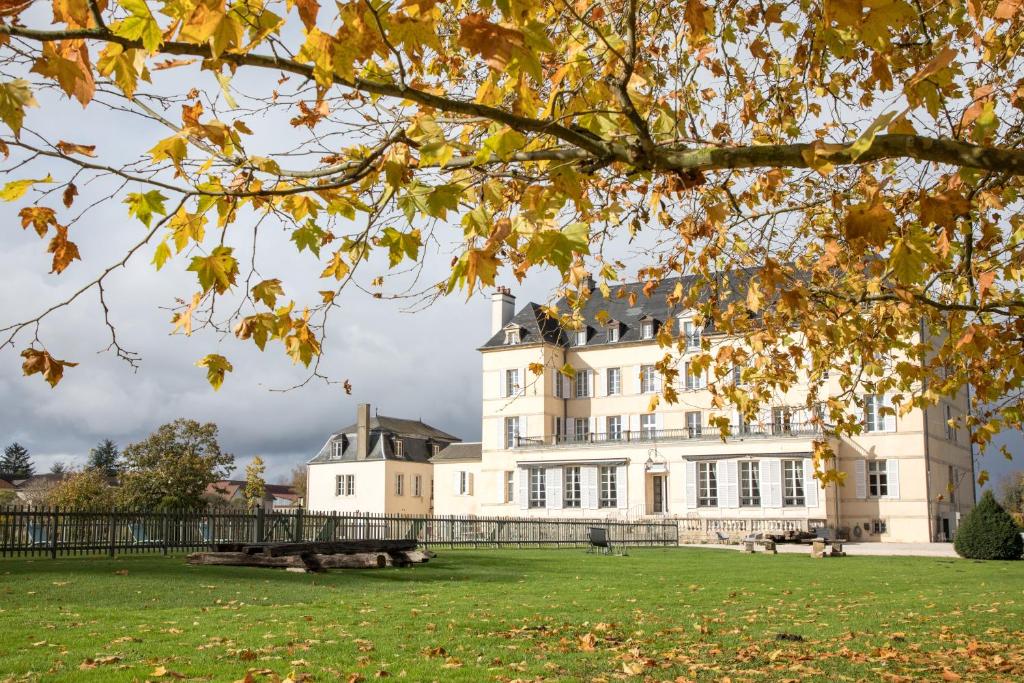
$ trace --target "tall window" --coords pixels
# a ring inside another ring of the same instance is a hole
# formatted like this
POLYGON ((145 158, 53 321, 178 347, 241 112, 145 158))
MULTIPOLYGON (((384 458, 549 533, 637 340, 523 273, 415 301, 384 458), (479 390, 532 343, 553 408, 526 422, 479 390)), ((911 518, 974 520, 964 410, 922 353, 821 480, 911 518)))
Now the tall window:
POLYGON ((621 393, 621 368, 608 368, 606 377, 607 383, 607 393, 609 396, 613 395, 617 395, 621 393))
POLYGON ((865 398, 865 431, 870 432, 880 432, 885 430, 885 419, 880 410, 883 405, 883 397, 879 395, 867 395, 865 398))
POLYGON ((563 436, 563 424, 561 416, 554 416, 554 429, 555 443, 558 443, 558 437, 563 436))
POLYGON ((519 369, 510 369, 505 371, 505 397, 511 397, 515 396, 520 392, 519 375, 519 369))
POLYGON ((565 387, 566 377, 560 372, 556 372, 554 376, 554 395, 558 398, 566 398, 565 393, 565 387))
POLYGON ((612 343, 619 341, 620 329, 618 324, 614 324, 607 328, 607 342, 612 343))
POLYGON ((470 495, 470 473, 466 471, 459 471, 458 489, 457 494, 463 496, 470 495))
POLYGON ((574 433, 576 441, 586 441, 589 436, 589 420, 586 418, 577 418, 574 422, 574 433))
POLYGON ((606 419, 606 429, 607 439, 612 440, 620 440, 622 437, 622 420, 621 416, 608 416, 606 419))
POLYGON ((772 410, 772 418, 773 434, 778 435, 792 434, 792 412, 790 408, 786 407, 774 407, 772 410))
POLYGON ((950 504, 955 505, 956 503, 956 489, 957 485, 956 470, 954 466, 950 465, 948 468, 948 486, 947 486, 950 504))
POLYGON ((654 325, 653 321, 645 321, 641 323, 641 338, 645 340, 654 339, 654 325))
POLYGON ((400 457, 404 456, 404 441, 398 438, 394 438, 394 454, 400 457))
POLYGON ((741 461, 739 464, 740 488, 740 506, 760 506, 761 502, 759 480, 759 461, 741 461))
POLYGON ((339 439, 333 443, 333 457, 339 459, 343 456, 344 448, 345 445, 343 440, 339 439))
POLYGON ((563 470, 563 481, 564 499, 563 504, 565 508, 577 508, 581 507, 581 471, 579 467, 565 467, 563 470))
POLYGON ((575 378, 575 394, 576 398, 585 398, 590 397, 591 375, 591 371, 588 369, 580 369, 582 370, 577 370, 575 378))
POLYGON ((656 437, 656 417, 654 413, 640 415, 640 423, 641 437, 645 439, 652 439, 656 437))
POLYGON ((717 463, 713 461, 697 462, 698 478, 698 507, 716 507, 718 504, 717 473, 717 463))
POLYGON ((504 500, 506 503, 510 503, 514 501, 514 471, 504 471, 504 500))
POLYGON ((702 330, 692 321, 685 321, 683 324, 683 333, 687 350, 690 350, 700 348, 701 342, 702 330))
POLYGON ((784 481, 783 506, 801 506, 805 505, 803 468, 803 461, 799 460, 783 460, 783 477, 784 481))
POLYGON ((684 368, 685 372, 685 387, 689 390, 696 390, 706 387, 705 379, 702 371, 695 369, 693 363, 687 363, 684 368))
POLYGON ((613 466, 603 466, 599 468, 600 484, 599 508, 608 508, 617 507, 617 468, 613 466))
POLYGON ((422 497, 422 475, 415 475, 413 481, 414 484, 413 489, 413 497, 422 497))
POLYGON ((656 380, 655 367, 652 365, 643 365, 640 370, 641 390, 642 393, 653 393, 657 390, 656 385, 656 380))
POLYGON ((685 415, 687 434, 689 438, 699 437, 702 432, 702 411, 687 411, 685 415))
POLYGON ((883 460, 871 460, 867 462, 868 490, 869 497, 876 498, 886 497, 888 494, 888 484, 887 461, 883 460))
POLYGON ((395 475, 395 496, 404 496, 404 474, 399 473, 395 475))
POLYGON ((505 449, 511 449, 517 447, 519 434, 519 417, 506 417, 504 421, 505 431, 505 449))
POLYGON ((538 467, 533 467, 528 470, 529 482, 529 495, 528 504, 530 508, 542 508, 546 506, 545 473, 545 469, 538 467))
POLYGON ((585 328, 575 331, 574 336, 574 346, 586 346, 588 339, 588 331, 586 327, 585 328))
POLYGON ((735 386, 741 386, 745 384, 743 377, 743 373, 744 365, 738 363, 733 365, 732 372, 732 381, 735 386))

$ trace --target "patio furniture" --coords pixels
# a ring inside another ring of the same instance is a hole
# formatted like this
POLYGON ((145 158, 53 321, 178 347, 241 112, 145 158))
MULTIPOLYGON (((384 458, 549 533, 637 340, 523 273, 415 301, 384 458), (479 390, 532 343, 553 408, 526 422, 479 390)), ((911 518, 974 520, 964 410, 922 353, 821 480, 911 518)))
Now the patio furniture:
POLYGON ((589 546, 587 552, 590 553, 594 552, 606 554, 615 554, 623 556, 628 554, 623 550, 616 551, 613 547, 608 535, 607 529, 602 527, 589 527, 588 534, 589 546))
POLYGON ((728 535, 724 534, 720 531, 715 531, 716 539, 718 543, 725 544, 729 543, 731 540, 728 535))

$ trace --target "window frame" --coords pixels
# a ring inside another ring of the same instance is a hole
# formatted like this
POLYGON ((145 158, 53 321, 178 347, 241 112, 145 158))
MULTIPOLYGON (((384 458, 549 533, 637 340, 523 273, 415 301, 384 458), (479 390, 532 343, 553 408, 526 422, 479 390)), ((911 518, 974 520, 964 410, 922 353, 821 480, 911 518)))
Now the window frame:
POLYGON ((355 479, 355 475, 351 474, 340 474, 336 476, 336 497, 349 497, 355 495, 355 488, 354 483, 355 479))
POLYGON ((697 506, 706 508, 719 507, 719 501, 717 475, 717 461, 700 461, 696 463, 697 465, 697 506))
POLYGON ((422 475, 416 474, 413 478, 413 497, 421 498, 423 489, 422 488, 422 475))
POLYGON ((865 470, 867 499, 883 499, 889 496, 888 465, 886 459, 874 459, 872 460, 867 460, 865 470))
POLYGON ((606 392, 608 396, 621 395, 622 390, 621 379, 621 367, 606 368, 606 392))
POLYGON ((404 441, 397 437, 393 437, 393 448, 395 456, 404 457, 404 441))
POLYGON ((779 407, 772 407, 772 429, 773 435, 792 435, 793 431, 793 425, 792 421, 793 415, 793 410, 789 407, 785 406, 779 407))
POLYGON ((563 486, 563 507, 569 509, 577 509, 582 507, 582 487, 581 468, 578 466, 569 466, 562 468, 563 486))
POLYGON ((690 350, 701 349, 703 329, 697 325, 695 321, 691 319, 687 319, 682 322, 682 329, 685 342, 685 349, 690 350))
POLYGON ((618 323, 613 325, 609 325, 606 330, 606 343, 616 343, 620 341, 620 331, 618 323))
POLYGON ((618 508, 617 483, 617 466, 600 466, 598 474, 599 478, 599 494, 598 507, 601 509, 618 508))
POLYGON ((541 509, 546 507, 546 473, 545 468, 539 467, 530 467, 528 470, 528 509, 541 509))
POLYGON ((623 434, 622 415, 606 416, 606 439, 615 441, 622 440, 623 434))
POLYGON ((641 324, 641 336, 640 334, 642 340, 650 340, 654 339, 654 322, 650 320, 646 321, 642 321, 641 324))
POLYGON ((505 398, 513 397, 519 395, 522 389, 519 378, 519 369, 517 368, 505 370, 505 398))
POLYGON ((739 503, 740 507, 760 507, 762 504, 762 499, 760 487, 760 460, 746 460, 739 463, 739 494, 740 498, 739 503))
POLYGON ((639 421, 640 431, 640 437, 643 439, 652 439, 657 437, 657 420, 656 413, 645 413, 640 415, 639 421), (645 425, 645 418, 648 423, 649 424, 645 425))
POLYGON ((404 473, 395 473, 395 486, 394 490, 396 496, 404 496, 404 473))
POLYGON ((693 371, 693 361, 687 361, 684 367, 684 381, 685 389, 689 391, 697 391, 706 388, 706 376, 702 373, 693 371))
POLYGON ((647 365, 641 365, 640 372, 640 377, 641 393, 646 394, 656 393, 657 389, 657 380, 656 369, 654 365, 649 364, 647 365))
POLYGON ((589 436, 590 432, 589 427, 589 418, 576 418, 574 421, 574 431, 573 435, 576 442, 589 440, 589 436))
POLYGON ((517 328, 512 330, 506 330, 505 335, 505 345, 517 345, 521 343, 520 331, 517 328))
POLYGON ((804 460, 788 459, 782 459, 783 497, 783 507, 806 507, 806 493, 804 479, 804 460))
POLYGON ((574 331, 573 340, 573 346, 579 347, 587 345, 589 336, 588 331, 585 326, 584 328, 574 331))
POLYGON ((517 441, 520 434, 519 416, 506 416, 504 419, 504 433, 505 449, 510 450, 516 448, 518 444, 517 441))
POLYGON ((510 503, 514 502, 515 484, 514 470, 506 470, 504 473, 505 503, 510 503))
POLYGON ((591 398, 590 384, 591 370, 588 368, 577 370, 574 380, 574 394, 576 399, 585 398, 591 398))
POLYGON ((344 452, 344 440, 339 439, 332 442, 333 451, 332 456, 333 459, 342 459, 344 452))

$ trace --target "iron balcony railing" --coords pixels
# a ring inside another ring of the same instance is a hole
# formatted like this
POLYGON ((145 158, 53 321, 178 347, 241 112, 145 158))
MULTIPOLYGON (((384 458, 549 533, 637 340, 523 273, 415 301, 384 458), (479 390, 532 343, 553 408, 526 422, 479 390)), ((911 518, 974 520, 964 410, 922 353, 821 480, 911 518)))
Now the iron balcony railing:
MULTIPOLYGON (((596 444, 609 444, 675 442, 700 440, 705 441, 720 440, 721 436, 716 427, 700 428, 623 430, 618 432, 601 432, 595 433, 546 435, 542 437, 516 436, 514 447, 523 449, 534 448, 548 448, 575 447, 596 444)), ((809 423, 792 424, 750 425, 731 425, 729 438, 738 439, 806 438, 819 436, 823 433, 819 426, 809 423)))

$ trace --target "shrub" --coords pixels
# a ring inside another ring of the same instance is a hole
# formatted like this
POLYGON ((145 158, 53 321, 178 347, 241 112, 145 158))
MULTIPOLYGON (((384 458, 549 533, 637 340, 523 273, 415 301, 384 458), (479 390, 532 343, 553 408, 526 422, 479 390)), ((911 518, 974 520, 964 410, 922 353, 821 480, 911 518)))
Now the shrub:
POLYGON ((958 528, 954 545, 956 551, 960 556, 971 559, 1017 560, 1024 552, 1024 541, 1013 518, 1000 506, 990 491, 986 491, 977 505, 966 517, 958 528))

